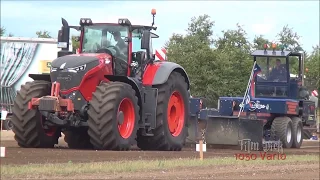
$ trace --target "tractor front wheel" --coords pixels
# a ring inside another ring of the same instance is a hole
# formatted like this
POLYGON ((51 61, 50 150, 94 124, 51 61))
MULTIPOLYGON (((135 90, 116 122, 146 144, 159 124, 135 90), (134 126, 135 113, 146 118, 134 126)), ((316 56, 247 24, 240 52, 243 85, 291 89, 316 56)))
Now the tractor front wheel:
POLYGON ((288 117, 277 117, 273 120, 271 128, 271 133, 272 137, 274 137, 279 138, 284 148, 291 148, 293 141, 292 129, 293 125, 292 120, 288 117))
POLYGON ((156 114, 156 127, 153 132, 154 132, 154 136, 148 137, 143 136, 140 134, 138 134, 137 143, 138 147, 144 150, 152 150, 175 151, 180 151, 184 145, 187 135, 187 127, 189 108, 189 96, 187 84, 185 78, 181 74, 177 72, 173 72, 169 77, 166 83, 154 87, 158 88, 158 94, 156 114))
POLYGON ((45 117, 43 117, 39 111, 35 110, 28 110, 28 102, 33 98, 39 98, 50 94, 51 83, 44 81, 34 81, 32 82, 28 82, 24 85, 22 85, 20 91, 18 91, 16 97, 14 101, 14 106, 12 112, 13 115, 11 121, 13 125, 13 131, 15 135, 15 139, 20 147, 31 148, 50 148, 54 147, 54 144, 57 144, 61 133, 59 129, 55 127, 49 127, 43 128, 43 122, 45 121, 45 117))
POLYGON ((134 144, 137 132, 139 117, 140 119, 139 112, 138 99, 135 92, 129 84, 118 82, 113 82, 109 83, 104 83, 98 86, 96 90, 93 94, 90 104, 88 112, 88 124, 89 128, 88 133, 90 137, 90 141, 94 148, 94 149, 105 150, 129 150, 132 144, 134 144))

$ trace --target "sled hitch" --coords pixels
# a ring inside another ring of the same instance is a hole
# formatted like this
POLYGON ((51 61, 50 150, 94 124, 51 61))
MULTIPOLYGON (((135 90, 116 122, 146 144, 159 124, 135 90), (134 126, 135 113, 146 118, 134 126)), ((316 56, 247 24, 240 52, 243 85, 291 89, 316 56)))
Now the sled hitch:
POLYGON ((46 117, 47 121, 45 123, 48 125, 57 125, 63 127, 71 127, 69 126, 75 127, 88 126, 88 123, 83 121, 81 121, 81 118, 75 115, 70 113, 62 119, 59 116, 59 112, 51 113, 47 111, 40 111, 41 114, 46 117))
POLYGON ((255 143, 259 145, 258 149, 262 149, 263 129, 264 124, 263 120, 258 119, 254 119, 240 116, 225 116, 221 115, 218 109, 211 108, 201 109, 200 102, 198 98, 191 98, 190 101, 190 116, 191 122, 188 130, 190 142, 197 142, 199 136, 204 138, 204 142, 208 145, 227 146, 240 146, 239 142, 246 139, 250 139, 250 141, 255 143), (199 131, 204 134, 199 135, 199 131))
POLYGON ((38 98, 32 98, 30 102, 28 104, 28 109, 38 109, 39 111, 56 112, 66 111, 69 112, 74 112, 74 105, 71 99, 64 99, 60 97, 59 93, 60 89, 60 83, 56 82, 53 82, 52 84, 51 95, 49 96, 45 96, 38 98))

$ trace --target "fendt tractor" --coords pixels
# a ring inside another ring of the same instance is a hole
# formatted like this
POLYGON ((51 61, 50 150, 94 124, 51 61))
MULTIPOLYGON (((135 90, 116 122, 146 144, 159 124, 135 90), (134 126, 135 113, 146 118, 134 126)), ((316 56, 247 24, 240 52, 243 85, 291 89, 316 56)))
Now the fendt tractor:
POLYGON ((29 148, 50 148, 57 144, 61 133, 65 133, 65 140, 70 148, 81 148, 103 150, 129 150, 135 143, 141 150, 155 150, 178 151, 182 149, 187 135, 187 124, 189 116, 189 80, 184 68, 177 64, 165 61, 156 61, 152 49, 152 39, 160 37, 150 31, 158 29, 154 26, 155 9, 152 9, 153 21, 151 26, 134 25, 127 19, 119 19, 118 23, 95 23, 89 18, 80 18, 80 26, 69 26, 67 21, 62 18, 62 26, 58 36, 58 46, 62 48, 58 53, 58 58, 52 61, 50 74, 28 74, 34 81, 26 83, 17 94, 14 104, 12 122, 14 126, 15 139, 20 147, 29 148), (80 54, 73 54, 68 50, 71 27, 81 32, 80 39, 80 54))
POLYGON ((274 146, 282 146, 284 148, 300 148, 303 141, 302 134, 303 130, 303 126, 307 127, 316 123, 315 110, 315 102, 309 99, 309 93, 304 85, 304 52, 293 52, 284 50, 285 45, 279 45, 281 50, 275 50, 277 44, 272 44, 272 50, 268 50, 268 44, 264 44, 264 50, 257 50, 252 53, 254 64, 251 77, 248 84, 248 90, 245 97, 220 97, 218 101, 218 109, 211 108, 201 109, 201 98, 190 98, 191 103, 190 106, 192 114, 192 120, 197 119, 200 123, 194 122, 190 124, 189 133, 189 139, 194 140, 198 139, 197 131, 203 130, 205 134, 204 138, 207 145, 239 145, 244 141, 251 142, 252 148, 260 149, 267 147, 267 144, 274 146), (289 75, 293 73, 293 64, 298 64, 298 74, 295 78, 289 75), (260 71, 256 71, 255 68, 260 69, 260 71), (243 107, 247 104, 247 108, 243 107))

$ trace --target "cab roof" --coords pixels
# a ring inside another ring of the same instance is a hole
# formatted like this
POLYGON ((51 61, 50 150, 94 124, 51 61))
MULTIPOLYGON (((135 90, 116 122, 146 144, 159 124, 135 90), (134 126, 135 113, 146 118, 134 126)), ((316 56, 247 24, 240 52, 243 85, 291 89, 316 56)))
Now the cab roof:
POLYGON ((281 51, 277 50, 279 51, 267 50, 256 50, 250 54, 253 56, 262 56, 267 57, 265 56, 272 57, 280 57, 295 56, 299 56, 303 53, 298 52, 286 51, 281 51))
POLYGON ((256 50, 250 55, 255 56, 262 56, 277 57, 286 57, 288 56, 293 52, 289 51, 281 51, 265 50, 256 50))

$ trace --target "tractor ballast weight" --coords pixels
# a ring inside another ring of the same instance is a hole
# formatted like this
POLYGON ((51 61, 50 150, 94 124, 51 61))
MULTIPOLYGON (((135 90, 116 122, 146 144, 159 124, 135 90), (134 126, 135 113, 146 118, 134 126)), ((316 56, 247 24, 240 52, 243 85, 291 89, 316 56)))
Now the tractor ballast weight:
MULTIPOLYGON (((62 27, 58 34, 58 46, 61 50, 51 64, 50 74, 32 74, 28 75, 35 81, 26 83, 17 94, 14 105, 12 122, 14 126, 13 131, 19 146, 37 148, 52 147, 57 143, 61 133, 65 134, 65 140, 70 148, 110 150, 129 150, 134 143, 142 150, 159 150, 180 151, 185 142, 189 117, 189 79, 183 67, 173 62, 155 60, 152 48, 152 39, 160 37, 150 31, 158 29, 153 26, 134 25, 127 19, 119 19, 118 23, 93 23, 90 18, 80 18, 80 26, 69 26, 68 22, 62 18, 62 27), (81 32, 79 54, 72 54, 69 50, 70 27, 81 32)), ((153 20, 156 10, 152 10, 153 20)))
MULTIPOLYGON (((303 77, 304 73, 303 60, 304 56, 302 52, 280 51, 264 49, 266 50, 257 50, 252 53, 255 62, 261 70, 260 73, 255 74, 248 85, 248 92, 245 96, 250 103, 245 103, 244 97, 220 97, 218 101, 218 109, 208 108, 204 109, 200 107, 201 98, 190 98, 191 116, 191 121, 189 131, 188 144, 196 141, 199 136, 199 121, 206 125, 203 131, 202 135, 208 145, 240 145, 241 140, 246 139, 250 141, 261 149, 265 143, 282 143, 282 148, 300 148, 303 140, 302 136, 303 126, 307 127, 315 123, 315 103, 309 99, 309 95, 304 86, 303 77), (298 75, 295 77, 290 76, 291 68, 288 61, 298 61, 298 75), (273 69, 269 67, 273 60, 278 63, 282 61, 284 65, 278 64, 273 69), (275 74, 271 74, 277 71, 282 73, 275 74), (249 108, 243 109, 244 108, 247 104, 249 108)), ((254 65, 252 75, 256 67, 254 65)), ((273 45, 273 48, 277 46, 273 45)))

